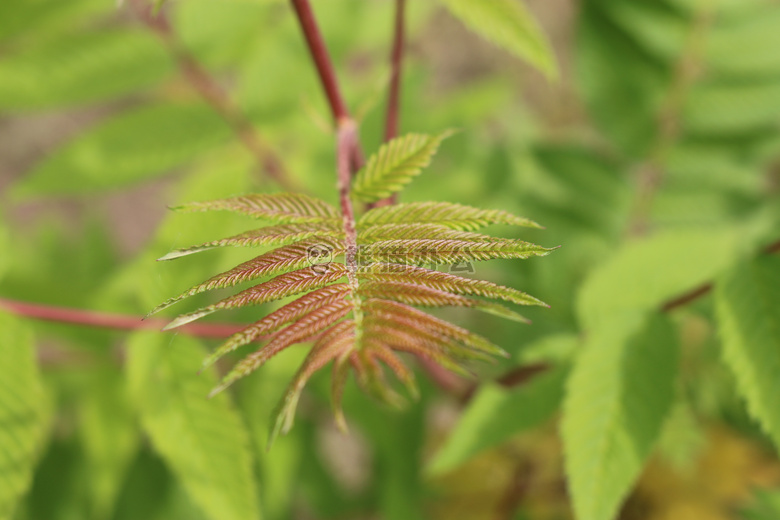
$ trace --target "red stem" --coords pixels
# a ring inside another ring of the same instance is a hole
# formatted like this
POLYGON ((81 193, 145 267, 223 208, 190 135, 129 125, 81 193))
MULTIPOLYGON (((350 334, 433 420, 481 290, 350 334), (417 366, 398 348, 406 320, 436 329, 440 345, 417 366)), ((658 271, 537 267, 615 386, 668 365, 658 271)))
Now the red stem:
POLYGON ((394 40, 390 58, 391 66, 391 72, 389 94, 386 117, 385 136, 385 141, 389 141, 398 136, 399 129, 400 96, 405 42, 405 14, 406 0, 396 0, 396 6, 394 32, 394 40))
POLYGON ((337 158, 338 186, 343 225, 346 238, 346 264, 349 270, 349 277, 353 289, 357 289, 356 271, 357 267, 357 235, 354 208, 350 197, 351 177, 351 154, 356 145, 357 137, 357 128, 355 122, 349 119, 340 120, 337 133, 337 158))
MULTIPOLYGON (((140 317, 67 308, 16 301, 0 298, 0 309, 17 315, 39 320, 57 322, 75 325, 121 330, 161 330, 169 321, 151 318, 143 321, 140 317)), ((195 323, 184 326, 179 329, 183 334, 205 338, 225 338, 243 329, 244 325, 221 323, 195 323)))
MULTIPOLYGON (((333 117, 337 127, 340 128, 344 122, 354 125, 350 112, 341 93, 336 73, 334 68, 326 45, 310 4, 308 0, 291 0, 321 82, 330 106, 333 117)), ((350 169, 352 175, 358 172, 365 162, 364 155, 358 136, 357 128, 355 127, 348 152, 350 169)))
MULTIPOLYGON (((389 141, 398 136, 400 123, 399 122, 401 88, 403 63, 405 44, 405 14, 406 0, 396 0, 396 6, 393 43, 390 57, 391 71, 384 137, 385 142, 389 141)), ((369 205, 369 208, 374 208, 388 206, 397 203, 397 195, 393 194, 392 196, 369 205)))
POLYGON ((309 0, 291 0, 314 62, 318 72, 320 80, 327 96, 334 120, 338 123, 341 119, 350 119, 350 113, 344 101, 330 56, 312 10, 309 0))

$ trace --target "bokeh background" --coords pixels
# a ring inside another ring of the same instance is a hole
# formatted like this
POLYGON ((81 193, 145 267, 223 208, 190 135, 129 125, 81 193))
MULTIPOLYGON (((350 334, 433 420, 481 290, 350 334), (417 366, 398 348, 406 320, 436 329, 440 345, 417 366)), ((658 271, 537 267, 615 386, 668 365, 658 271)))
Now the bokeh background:
MULTIPOLYGON (((339 434, 329 412, 327 374, 319 375, 305 393, 293 432, 266 453, 267 418, 305 352, 289 351, 242 383, 231 397, 199 404, 211 386, 209 376, 197 376, 198 357, 217 342, 149 332, 104 330, 30 320, 45 388, 47 421, 30 490, 10 518, 35 520, 236 519, 374 519, 573 519, 558 426, 568 367, 580 350, 583 328, 576 301, 595 272, 617 275, 598 287, 596 298, 606 301, 653 290, 655 273, 680 273, 681 285, 662 292, 664 302, 683 295, 780 238, 780 4, 773 0, 527 0, 555 51, 561 73, 557 83, 469 31, 435 0, 410 0, 401 121, 402 131, 462 130, 446 142, 430 169, 401 195, 402 201, 443 200, 518 213, 546 225, 546 230, 522 230, 521 238, 562 249, 543 259, 475 264, 475 276, 523 289, 551 304, 551 309, 528 309, 532 326, 466 313, 448 315, 506 348, 513 358, 475 369, 485 383, 518 366, 530 368, 531 383, 510 391, 488 383, 466 403, 469 382, 449 379, 437 385, 420 369, 423 397, 402 412, 387 410, 348 386, 346 410, 353 433, 339 434), (236 431, 190 439, 217 422, 236 431), (622 254, 635 242, 659 237, 635 255, 622 254), (143 352, 128 364, 128 348, 143 352)), ((4 0, 0 10, 0 308, 13 300, 140 317, 162 300, 248 257, 245 250, 212 251, 171 264, 154 262, 168 251, 246 230, 251 224, 234 215, 174 215, 166 206, 247 192, 284 190, 261 167, 264 147, 275 150, 293 187, 335 203, 335 162, 330 116, 294 17, 284 0, 174 0, 163 6, 158 18, 145 18, 134 0, 4 0), (208 103, 217 88, 221 102, 208 103)), ((712 296, 707 294, 671 312, 682 356, 672 406, 650 457, 619 513, 620 520, 777 520, 780 516, 780 462, 769 438, 745 410, 731 372, 723 366, 712 296)), ((382 138, 393 8, 391 0, 313 0, 313 4, 367 149, 376 150, 382 138)), ((264 309, 251 309, 217 319, 247 323, 264 309)), ((186 311, 215 298, 209 294, 181 307, 186 311)), ((596 418, 607 412, 596 403, 589 413, 596 418)))

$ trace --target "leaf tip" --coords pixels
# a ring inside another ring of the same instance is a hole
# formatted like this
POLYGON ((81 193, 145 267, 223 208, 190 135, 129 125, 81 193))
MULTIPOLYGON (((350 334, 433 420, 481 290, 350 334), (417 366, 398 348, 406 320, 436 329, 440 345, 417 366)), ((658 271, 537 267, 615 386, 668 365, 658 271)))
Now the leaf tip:
POLYGON ((163 256, 156 259, 156 261, 160 262, 161 261, 166 261, 178 258, 184 255, 180 255, 178 251, 171 251, 163 256))
POLYGON ((334 418, 336 426, 340 433, 347 435, 349 434, 349 429, 345 417, 343 413, 336 413, 335 418, 334 418))
POLYGON ((221 383, 210 391, 207 397, 209 399, 211 399, 215 397, 226 389, 230 386, 230 383, 221 383))

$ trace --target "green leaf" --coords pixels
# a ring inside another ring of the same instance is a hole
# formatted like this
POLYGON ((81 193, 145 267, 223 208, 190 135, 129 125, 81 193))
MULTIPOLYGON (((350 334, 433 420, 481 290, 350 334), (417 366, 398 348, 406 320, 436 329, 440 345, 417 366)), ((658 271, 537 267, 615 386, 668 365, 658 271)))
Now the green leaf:
POLYGON ((676 471, 683 472, 693 470, 701 455, 707 440, 704 421, 699 419, 700 410, 694 410, 691 404, 685 401, 679 394, 664 424, 657 447, 658 456, 667 464, 676 471))
POLYGON ((148 107, 121 114, 101 123, 62 147, 34 168, 15 188, 15 193, 20 196, 79 193, 123 186, 157 176, 185 163, 227 140, 231 131, 216 113, 206 106, 166 104, 148 107))
MULTIPOLYGON (((584 2, 578 21, 576 67, 578 81, 583 98, 594 121, 621 151, 629 155, 644 156, 654 141, 658 131, 656 119, 671 80, 671 70, 669 64, 650 58, 647 49, 637 39, 635 26, 615 23, 608 15, 609 7, 617 2, 603 1, 584 2)), ((656 0, 632 0, 632 4, 638 2, 658 4, 656 0)))
POLYGON ((301 430, 294 430, 288 436, 278 439, 270 451, 266 450, 269 431, 269 418, 278 402, 279 394, 290 381, 306 353, 302 350, 294 350, 290 349, 278 355, 273 362, 264 366, 255 377, 246 379, 238 388, 238 403, 251 434, 253 447, 260 467, 261 491, 261 500, 265 517, 272 519, 285 519, 292 508, 300 486, 300 465, 305 462, 311 462, 305 457, 306 441, 301 434, 301 430))
POLYGON ((555 57, 548 41, 540 27, 522 2, 515 0, 443 0, 445 5, 453 15, 460 19, 467 27, 493 43, 524 59, 542 71, 549 79, 556 79, 558 73, 555 57))
POLYGON ((775 76, 780 70, 780 55, 775 52, 765 52, 768 49, 780 47, 780 33, 776 30, 780 22, 780 8, 768 3, 756 9, 747 16, 727 17, 720 15, 706 40, 706 61, 708 70, 720 75, 733 75, 759 77, 775 76))
POLYGON ((458 295, 468 295, 499 299, 520 305, 547 305, 539 300, 527 294, 515 289, 498 285, 487 281, 463 277, 425 268, 395 264, 371 264, 359 268, 357 272, 358 279, 370 282, 402 282, 420 285, 458 295))
POLYGON ((677 369, 678 349, 674 331, 666 319, 659 315, 647 319, 645 314, 633 312, 615 316, 600 329, 591 331, 567 385, 562 426, 566 471, 577 520, 611 520, 615 518, 622 500, 626 497, 659 436, 664 421, 672 406, 677 369))
MULTIPOLYGON (((268 34, 258 35, 258 27, 263 27, 263 33, 271 32, 270 12, 267 4, 274 0, 232 0, 217 2, 210 0, 188 0, 184 2, 178 2, 175 8, 171 8, 170 13, 177 36, 183 45, 201 62, 212 68, 246 62, 253 44, 259 40, 268 42, 268 34)), ((276 38, 274 48, 278 50, 280 41, 276 38)), ((272 74, 276 76, 276 70, 272 74)))
POLYGON ((545 248, 541 246, 520 240, 494 238, 491 243, 453 240, 389 240, 363 245, 359 252, 358 258, 362 263, 381 262, 410 265, 431 264, 455 264, 461 262, 473 260, 481 261, 495 259, 524 259, 540 256, 545 256, 558 248, 545 248))
POLYGON ((140 437, 133 412, 127 398, 125 381, 117 369, 101 367, 90 371, 84 378, 86 383, 79 397, 78 412, 82 447, 88 468, 89 496, 91 503, 91 512, 94 518, 110 518, 117 498, 133 457, 137 452, 140 437))
POLYGON ((780 448, 780 410, 777 406, 777 396, 780 391, 780 381, 777 376, 780 369, 780 259, 773 257, 764 257, 736 266, 717 281, 715 295, 719 331, 723 341, 723 359, 734 373, 738 390, 747 402, 748 411, 760 424, 776 445, 780 448))
POLYGON ((359 408, 361 413, 354 418, 370 447, 376 460, 373 475, 376 480, 376 489, 379 513, 379 517, 386 520, 417 520, 430 519, 431 515, 425 513, 424 503, 429 497, 420 471, 426 427, 426 407, 416 406, 403 413, 394 413, 386 408, 378 407, 362 396, 350 408, 359 408), (404 451, 403 457, 399 453, 399 447, 403 447, 404 451))
POLYGON ((656 59, 671 63, 678 59, 691 29, 690 25, 691 21, 683 15, 679 8, 672 6, 668 0, 636 0, 632 2, 614 2, 607 0, 592 0, 591 5, 597 4, 608 20, 617 27, 621 28, 626 34, 640 46, 645 54, 645 60, 656 59))
POLYGON ((735 83, 710 81, 697 86, 691 95, 684 112, 687 131, 706 135, 730 135, 765 130, 772 131, 776 129, 780 111, 777 101, 780 97, 780 82, 773 80, 765 80, 746 83, 735 83))
POLYGON ((538 182, 524 184, 520 205, 527 212, 542 221, 551 229, 568 230, 579 234, 597 232, 610 237, 620 236, 625 225, 625 219, 633 194, 633 189, 619 163, 605 158, 594 150, 570 145, 539 145, 533 149, 533 158, 542 171, 538 182))
POLYGON ((0 61, 0 111, 17 111, 48 108, 102 101, 108 99, 137 92, 152 85, 174 70, 171 60, 160 43, 147 31, 141 29, 123 30, 113 28, 109 30, 77 33, 66 38, 56 38, 42 45, 32 47, 24 46, 23 51, 6 57, 0 61))
POLYGON ((2 480, 0 487, 0 520, 11 520, 18 499, 29 489, 38 454, 46 432, 48 411, 47 398, 35 361, 35 353, 32 334, 29 328, 14 317, 0 313, 0 425, 0 473, 2 480))
POLYGON ((217 383, 216 373, 210 370, 198 375, 205 352, 195 341, 180 337, 168 337, 155 333, 137 333, 128 342, 127 375, 131 397, 154 447, 181 481, 193 501, 213 520, 257 520, 260 516, 249 446, 249 436, 235 408, 225 394, 207 400, 208 391, 217 383))
POLYGON ((490 210, 477 208, 449 202, 417 202, 398 204, 375 208, 368 211, 358 220, 358 230, 376 226, 414 224, 432 224, 463 231, 473 231, 490 225, 499 224, 536 228, 540 228, 539 224, 528 219, 514 215, 502 210, 490 210))
POLYGON ((740 238, 736 229, 703 227, 671 229, 626 244, 600 267, 596 269, 582 285, 577 304, 578 313, 584 329, 596 328, 602 320, 612 319, 613 313, 627 310, 654 310, 670 299, 679 296, 708 282, 735 262, 741 253, 740 238))
POLYGON ((455 468, 473 456, 504 441, 519 432, 533 428, 552 417, 558 408, 563 397, 563 389, 568 369, 564 367, 559 367, 537 377, 528 383, 517 388, 508 390, 496 385, 486 385, 477 393, 464 412, 458 423, 428 468, 431 474, 440 474, 455 468))
POLYGON ((10 43, 13 45, 31 38, 36 38, 42 35, 50 36, 63 28, 72 29, 74 25, 86 15, 103 14, 114 6, 102 0, 72 0, 64 3, 58 0, 37 0, 33 2, 6 2, 0 3, 0 39, 5 46, 10 43))
POLYGON ((311 223, 324 225, 340 223, 339 213, 333 206, 319 199, 304 194, 290 193, 266 194, 259 193, 224 199, 183 204, 174 208, 178 211, 190 212, 213 211, 220 210, 233 212, 259 219, 267 220, 279 224, 311 223))
POLYGON ((353 184, 352 193, 356 199, 366 202, 374 202, 389 197, 400 190, 428 166, 443 140, 453 134, 450 130, 435 136, 420 134, 410 134, 394 139, 387 143, 382 145, 377 153, 370 157, 365 167, 359 171, 353 184))

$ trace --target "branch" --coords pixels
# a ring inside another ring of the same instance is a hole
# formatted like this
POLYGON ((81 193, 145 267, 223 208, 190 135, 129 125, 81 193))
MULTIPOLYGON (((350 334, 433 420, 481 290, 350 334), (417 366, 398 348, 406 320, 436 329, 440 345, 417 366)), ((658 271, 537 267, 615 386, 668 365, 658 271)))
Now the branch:
MULTIPOLYGON (((160 330, 169 322, 162 319, 151 319, 143 320, 138 316, 99 312, 30 303, 0 298, 0 309, 16 315, 38 320, 117 330, 160 330)), ((243 329, 244 325, 221 323, 193 323, 178 329, 184 334, 204 338, 226 338, 243 329)))
MULTIPOLYGON (((343 98, 335 70, 323 37, 318 25, 309 0, 291 0, 296 15, 307 43, 308 48, 316 67, 320 81, 327 97, 334 121, 338 130, 346 122, 354 123, 350 112, 343 98)), ((355 126, 353 139, 351 139, 349 153, 351 175, 357 173, 365 162, 364 153, 360 144, 356 126, 355 126)))
POLYGON ((396 7, 394 31, 394 40, 390 58, 391 66, 391 72, 389 94, 386 117, 385 136, 385 141, 391 140, 398 136, 399 128, 400 97, 405 41, 405 12, 406 0, 396 0, 396 7))
POLYGON ((329 102, 333 117, 336 122, 345 119, 351 119, 350 113, 344 101, 330 56, 312 10, 309 0, 291 0, 310 52, 318 72, 321 83, 329 102))
POLYGON ((249 119, 232 103, 227 94, 213 77, 201 65, 178 40, 170 23, 162 12, 152 13, 153 8, 141 0, 133 0, 130 4, 136 14, 149 29, 156 34, 173 56, 182 74, 203 99, 225 120, 245 147, 252 155, 268 176, 285 189, 291 191, 301 191, 301 187, 291 179, 282 162, 269 145, 262 140, 249 119))

